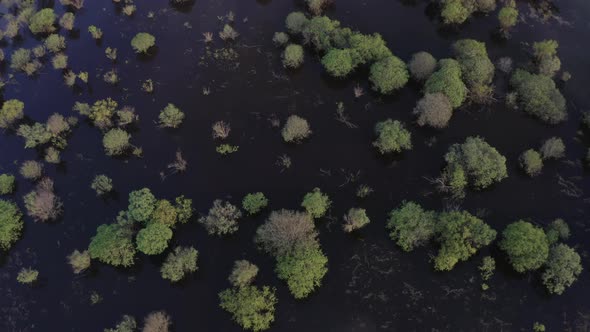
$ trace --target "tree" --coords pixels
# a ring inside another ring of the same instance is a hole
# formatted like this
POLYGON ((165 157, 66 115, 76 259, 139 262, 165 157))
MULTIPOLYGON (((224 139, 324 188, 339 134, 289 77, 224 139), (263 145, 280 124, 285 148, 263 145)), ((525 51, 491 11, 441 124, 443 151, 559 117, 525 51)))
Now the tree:
POLYGON ((142 332, 169 332, 169 327, 171 324, 171 320, 169 315, 164 311, 151 312, 151 313, 147 315, 144 321, 144 326, 142 332))
POLYGON ((360 208, 352 208, 343 216, 344 222, 343 227, 344 231, 349 233, 353 231, 364 227, 371 222, 365 211, 367 210, 360 208))
POLYGON ((137 249, 145 254, 150 255, 156 255, 162 253, 168 246, 169 240, 172 238, 173 234, 172 230, 168 226, 159 223, 151 222, 144 228, 139 231, 136 238, 137 249))
POLYGON ((174 227, 177 221, 177 209, 172 205, 170 201, 163 199, 156 201, 154 209, 150 217, 150 222, 154 222, 159 223, 165 225, 169 227, 174 227))
POLYGON ((156 199, 149 188, 141 188, 143 189, 132 191, 129 195, 128 215, 131 219, 136 221, 143 222, 148 221, 154 210, 155 209, 156 199))
POLYGON ((25 148, 34 148, 41 145, 48 143, 52 137, 51 133, 47 130, 46 126, 40 123, 35 123, 32 125, 20 125, 17 131, 17 135, 23 137, 25 140, 25 148))
POLYGON ((22 218, 22 213, 16 204, 5 200, 0 200, 0 250, 8 251, 21 236, 24 224, 22 218))
POLYGON ((70 264, 74 273, 78 274, 84 271, 90 267, 91 263, 91 259, 88 249, 81 252, 75 249, 71 254, 67 256, 68 263, 70 264))
POLYGON ((490 256, 485 256, 482 260, 482 262, 478 269, 480 272, 481 276, 484 281, 488 280, 493 276, 496 265, 494 258, 490 256))
POLYGON ((409 78, 409 74, 406 67, 405 63, 397 57, 392 55, 385 58, 371 65, 369 79, 373 85, 373 89, 378 92, 384 94, 389 94, 405 86, 409 78))
POLYGON ((300 12, 293 12, 288 14, 286 18, 285 23, 287 30, 292 34, 299 34, 303 32, 308 24, 309 20, 304 13, 300 12))
POLYGON ((384 121, 378 122, 375 126, 375 134, 377 135, 377 139, 372 144, 377 148, 381 154, 394 153, 402 152, 402 150, 410 150, 412 147, 411 138, 411 134, 404 126, 401 122, 397 120, 388 119, 384 121))
POLYGON ((13 175, 9 174, 1 174, 0 177, 0 195, 5 195, 10 194, 14 191, 15 187, 15 178, 13 175))
POLYGON ((96 235, 92 237, 88 249, 91 259, 97 259, 102 262, 110 265, 128 267, 133 265, 136 251, 132 238, 133 232, 130 222, 120 222, 112 224, 106 224, 100 225, 97 229, 96 235))
POLYGON ((177 219, 179 223, 184 224, 190 220, 193 215, 194 210, 193 205, 192 199, 188 199, 182 195, 175 199, 175 203, 176 203, 175 207, 177 211, 177 219))
POLYGON ((518 102, 525 112, 550 124, 556 124, 565 121, 567 117, 566 101, 561 92, 557 89, 554 81, 548 76, 536 74, 532 74, 518 68, 512 76, 510 83, 514 88, 518 95, 518 102))
POLYGON ((425 245, 435 234, 436 213, 432 211, 426 211, 417 203, 404 201, 397 209, 392 210, 389 214, 389 218, 386 227, 390 232, 389 237, 396 242, 404 251, 409 252, 418 247, 425 245))
POLYGON ((453 51, 461 67, 462 77, 469 86, 482 85, 489 85, 492 81, 494 74, 495 67, 489 58, 486 48, 485 43, 470 39, 463 39, 453 43, 453 51))
POLYGON ((304 60, 304 52, 302 46, 297 44, 289 44, 285 49, 282 55, 282 62, 285 67, 294 69, 299 67, 303 64, 304 60))
POLYGON ((348 75, 354 68, 353 61, 350 50, 346 49, 332 49, 322 57, 321 63, 329 74, 334 77, 338 78, 342 78, 348 75))
POLYGON ((356 32, 352 32, 348 39, 349 44, 353 58, 353 66, 360 64, 365 64, 377 62, 389 57, 392 57, 393 55, 380 34, 376 33, 372 35, 367 35, 356 32))
POLYGON ((103 174, 99 174, 101 175, 96 175, 91 184, 91 188, 96 191, 96 194, 100 196, 103 195, 110 193, 113 189, 112 179, 107 176, 103 174))
POLYGON ((88 27, 88 31, 95 40, 98 40, 102 38, 103 34, 102 30, 99 28, 93 25, 91 25, 88 27))
POLYGON ((436 69, 437 61, 431 54, 427 52, 422 51, 412 55, 412 57, 408 65, 409 70, 413 78, 418 81, 424 81, 428 79, 436 69))
POLYGON ((264 251, 276 257, 286 255, 294 251, 296 247, 300 246, 305 247, 317 246, 317 234, 313 220, 308 213, 284 210, 272 211, 264 224, 258 227, 256 232, 255 241, 264 251))
POLYGON ((325 16, 315 16, 306 25, 302 32, 305 44, 312 44, 317 52, 325 52, 333 47, 333 35, 340 29, 340 22, 336 20, 332 20, 325 16))
POLYGON ((136 331, 137 325, 137 323, 134 317, 132 316, 127 315, 123 315, 121 321, 117 324, 115 328, 111 329, 109 328, 104 330, 103 332, 132 332, 136 331))
POLYGON ((284 141, 289 143, 290 142, 297 143, 308 137, 312 133, 309 125, 306 119, 303 118, 296 115, 290 115, 287 120, 281 132, 284 141))
POLYGON ((541 154, 543 159, 559 159, 565 157, 565 145, 561 138, 555 137, 551 137, 544 142, 540 149, 541 154))
POLYGON ((563 219, 559 218, 553 221, 547 226, 546 230, 546 234, 548 241, 550 245, 554 244, 560 240, 567 240, 570 235, 570 230, 568 225, 563 219))
POLYGON ((39 11, 32 16, 29 21, 29 28, 33 34, 50 33, 56 30, 54 26, 56 16, 52 8, 44 8, 39 11))
POLYGON ((550 77, 554 76, 557 71, 561 68, 561 62, 557 55, 558 42, 554 40, 546 40, 539 42, 535 42, 533 45, 533 49, 535 61, 538 67, 539 74, 545 75, 550 77))
POLYGON ((54 221, 60 216, 63 210, 63 204, 60 198, 53 192, 53 181, 48 178, 43 178, 37 185, 35 189, 27 194, 23 198, 28 215, 32 217, 34 220, 43 222, 54 221))
POLYGON ((258 192, 256 193, 250 193, 245 196, 242 201, 242 205, 243 209, 247 211, 249 215, 253 215, 258 213, 268 205, 268 200, 262 192, 258 192))
POLYGON ((283 32, 275 32, 272 40, 275 45, 279 47, 285 46, 289 41, 289 36, 287 33, 283 32))
POLYGON ((440 250, 435 258, 435 269, 441 271, 449 271, 460 261, 465 261, 483 247, 488 245, 496 238, 496 231, 480 219, 472 215, 466 211, 454 211, 440 213, 436 227, 437 239, 441 246, 440 250))
POLYGON ((238 219, 242 218, 242 213, 239 208, 226 201, 223 201, 218 199, 213 202, 213 206, 211 207, 207 216, 199 218, 199 223, 203 224, 209 234, 221 236, 221 235, 232 234, 238 230, 238 219))
POLYGON ((0 128, 11 128, 16 122, 20 120, 25 116, 23 111, 24 107, 24 103, 22 101, 15 99, 11 99, 4 102, 0 111, 0 128))
POLYGON ((253 281, 257 274, 259 270, 257 266, 253 264, 246 260, 239 260, 234 262, 234 266, 232 271, 228 279, 234 287, 241 287, 248 286, 253 281))
POLYGON ((170 280, 172 282, 177 282, 183 279, 187 274, 194 273, 198 269, 197 267, 198 251, 192 247, 183 247, 177 246, 173 252, 169 253, 160 270, 162 278, 170 280))
POLYGON ((44 44, 47 50, 48 50, 53 53, 57 53, 61 51, 66 48, 66 42, 64 37, 57 34, 51 34, 45 39, 44 44))
POLYGON ((184 119, 185 115, 182 111, 173 104, 169 103, 159 114, 159 123, 161 127, 176 128, 180 126, 184 119))
POLYGON ((575 250, 564 244, 557 244, 551 248, 546 264, 546 268, 542 275, 543 282, 550 294, 561 294, 576 281, 577 278, 582 271, 581 258, 575 250))
POLYGON ((325 215, 331 204, 331 201, 327 195, 322 193, 319 188, 314 188, 312 192, 306 193, 301 204, 301 205, 314 219, 320 218, 325 215))
POLYGON ((277 260, 276 271, 279 278, 286 281, 291 294, 297 299, 303 299, 310 295, 315 289, 321 285, 321 281, 327 272, 326 264, 328 260, 319 247, 319 246, 313 247, 299 247, 292 252, 278 257, 277 260))
POLYGON ((149 49, 155 45, 156 38, 152 35, 148 33, 142 32, 137 34, 136 34, 132 40, 131 41, 131 45, 135 52, 138 53, 147 53, 149 49))
POLYGON ((536 151, 532 149, 529 149, 523 152, 519 158, 520 165, 527 174, 532 177, 540 174, 543 166, 543 161, 540 154, 536 151))
POLYGON ((246 286, 238 288, 227 289, 219 293, 220 307, 232 315, 232 319, 243 328, 247 330, 260 331, 268 329, 274 320, 274 316, 275 306, 277 302, 277 298, 275 294, 275 289, 264 285, 261 289, 254 286, 246 286))
POLYGON ((28 160, 23 162, 19 170, 20 174, 26 179, 32 180, 36 180, 40 178, 42 176, 43 170, 43 164, 33 160, 28 160))
POLYGON ((131 135, 125 131, 119 128, 115 128, 110 130, 104 135, 103 140, 103 145, 105 152, 108 156, 116 156, 124 154, 129 148, 131 146, 129 142, 131 135))
POLYGON ((39 274, 40 273, 36 270, 31 268, 22 268, 19 272, 16 279, 17 281, 18 282, 22 284, 26 284, 30 285, 37 281, 39 274))
POLYGON ((71 32, 74 28, 75 20, 75 14, 70 12, 65 12, 62 16, 59 21, 59 25, 65 29, 71 32))
POLYGON ((431 75, 425 84, 424 91, 426 93, 435 93, 440 92, 447 96, 453 107, 455 109, 462 105, 466 97, 467 89, 461 78, 462 74, 460 65, 456 60, 450 59, 443 59, 439 61, 439 69, 431 75))
POLYGON ((470 10, 464 6, 462 0, 443 0, 443 7, 441 11, 441 16, 445 24, 459 24, 463 23, 468 19, 471 14, 470 10))
POLYGON ((499 244, 500 248, 507 253, 510 262, 515 270, 520 273, 535 270, 541 267, 547 260, 549 252, 548 240, 545 233, 541 228, 537 227, 526 221, 520 220, 519 221, 509 224, 502 233, 502 239, 499 244))
POLYGON ((434 128, 443 128, 447 126, 449 121, 452 116, 453 112, 452 106, 448 98, 443 93, 427 93, 423 98, 421 98, 412 112, 418 116, 417 121, 418 125, 422 126, 427 125, 434 128))
POLYGON ((507 5, 502 7, 498 14, 498 18, 501 30, 506 33, 517 24, 519 12, 514 5, 507 5))

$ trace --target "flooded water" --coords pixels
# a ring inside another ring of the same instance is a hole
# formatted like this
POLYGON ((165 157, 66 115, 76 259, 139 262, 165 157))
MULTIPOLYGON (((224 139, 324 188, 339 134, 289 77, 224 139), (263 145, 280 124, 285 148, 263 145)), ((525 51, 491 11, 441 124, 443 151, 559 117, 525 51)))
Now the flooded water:
MULTIPOLYGON (((26 116, 42 123, 54 112, 72 116, 75 101, 91 103, 110 96, 121 105, 134 106, 141 120, 132 134, 132 143, 143 148, 143 158, 110 158, 103 153, 100 131, 84 120, 75 129, 59 166, 45 165, 46 173, 55 180, 55 188, 66 204, 62 218, 53 224, 36 223, 27 216, 23 238, 3 257, 0 272, 0 323, 3 331, 96 331, 115 326, 124 313, 140 319, 153 310, 165 310, 171 315, 175 331, 237 331, 241 330, 219 306, 217 293, 230 286, 227 280, 234 260, 246 258, 260 267, 257 284, 277 286, 278 303, 273 331, 529 331, 536 320, 545 324, 549 331, 590 331, 590 288, 587 232, 589 175, 582 165, 589 143, 579 127, 582 111, 590 109, 590 61, 585 45, 590 38, 590 3, 580 0, 556 3, 559 18, 544 23, 531 16, 527 2, 518 3, 522 18, 508 41, 496 38, 497 17, 477 15, 458 29, 441 28, 435 11, 426 1, 338 0, 326 15, 362 33, 380 32, 394 53, 407 62, 415 51, 428 51, 438 59, 451 56, 450 44, 459 39, 472 38, 485 42, 492 61, 509 55, 517 66, 527 63, 532 42, 550 38, 558 40, 562 67, 574 76, 560 87, 568 102, 569 121, 551 127, 503 105, 508 77, 497 72, 494 83, 499 101, 491 105, 468 107, 455 112, 448 128, 439 131, 416 127, 412 110, 421 93, 418 85, 410 84, 391 98, 370 93, 356 100, 352 90, 357 84, 370 91, 365 70, 341 82, 330 78, 322 70, 318 56, 307 49, 302 69, 287 72, 281 65, 280 52, 271 42, 274 31, 284 31, 284 19, 289 12, 303 8, 300 1, 199 0, 185 11, 174 10, 166 1, 138 1, 136 15, 127 18, 112 1, 88 1, 77 16, 78 33, 66 34, 70 68, 90 72, 90 85, 73 90, 64 86, 61 72, 46 64, 38 77, 29 78, 19 72, 5 89, 4 98, 24 100, 26 116), (296 301, 274 273, 274 260, 257 249, 252 240, 257 227, 263 222, 267 214, 241 219, 239 232, 227 238, 210 237, 196 222, 178 227, 171 245, 191 245, 199 250, 198 271, 177 286, 160 277, 159 269, 164 257, 140 255, 133 269, 118 269, 95 262, 90 272, 80 277, 73 274, 65 257, 75 249, 85 249, 99 224, 112 222, 119 211, 126 208, 129 191, 148 186, 157 197, 171 199, 182 194, 194 199, 197 211, 204 215, 217 197, 238 204, 246 193, 261 191, 270 199, 270 209, 298 209, 303 195, 318 186, 334 201, 328 217, 318 221, 320 243, 329 259, 329 271, 318 291, 305 300, 296 301), (388 212, 405 200, 415 200, 430 209, 444 210, 444 201, 427 178, 437 176, 444 165, 443 156, 450 145, 478 134, 507 157, 509 177, 486 192, 469 192, 461 207, 479 215, 499 232, 509 223, 525 217, 543 226, 560 216, 569 223, 573 235, 567 242, 579 251, 585 268, 576 283, 561 296, 549 296, 540 282, 540 273, 517 275, 494 243, 446 274, 433 271, 431 260, 437 249, 435 244, 404 254, 388 237, 384 227, 388 212), (414 149, 394 158, 381 158, 371 146, 374 124, 387 118, 403 120, 411 129, 414 149), (567 147, 567 160, 547 162, 541 175, 531 180, 518 167, 518 154, 552 136, 562 136, 567 147), (271 120, 284 121, 292 113, 308 118, 314 135, 298 146, 286 145, 271 120), (217 154, 210 126, 220 119, 232 124, 228 142, 239 146, 239 151, 226 157, 217 154), (372 222, 355 236, 341 230, 342 215, 352 207, 365 207, 372 222), (181 128, 169 130, 156 127, 158 112, 172 102, 187 115, 181 128), (156 36, 157 50, 148 58, 136 56, 128 43, 132 37, 143 30, 156 36), (117 195, 107 199, 98 199, 89 185, 95 175, 104 173, 113 179, 117 195), (232 10, 236 15, 235 29, 241 34, 237 42, 226 44, 216 36, 223 26, 219 18, 232 10), (489 253, 499 265, 487 291, 481 291, 478 264, 489 253), (31 289, 15 282, 19 268, 31 266, 40 271, 41 282, 31 289), (166 168, 180 148, 189 165, 185 174, 169 174, 166 168), (339 101, 357 128, 349 128, 335 118, 339 101), (114 87, 102 81, 102 74, 115 67, 122 81, 114 87), (369 184, 375 192, 363 201, 354 196, 359 184, 369 184), (85 29, 93 24, 104 30, 103 41, 96 43, 85 29), (119 48, 115 65, 103 55, 106 46, 119 48), (149 96, 140 87, 146 78, 155 81, 155 93, 149 96), (284 170, 275 163, 281 154, 291 157, 292 167, 284 170), (213 31, 215 41, 206 48, 202 33, 213 31), (100 303, 92 305, 89 297, 95 292, 103 296, 100 303), (565 192, 566 184, 580 195, 573 197, 565 192)), ((7 132, 0 136, 0 171, 17 174, 20 161, 41 158, 37 151, 25 148, 22 138, 7 132)), ((5 43, 4 52, 40 44, 27 30, 22 40, 5 43)), ((17 192, 11 197, 23 207, 22 198, 33 186, 19 176, 17 192)), ((55 11, 64 12, 56 0, 55 11)))

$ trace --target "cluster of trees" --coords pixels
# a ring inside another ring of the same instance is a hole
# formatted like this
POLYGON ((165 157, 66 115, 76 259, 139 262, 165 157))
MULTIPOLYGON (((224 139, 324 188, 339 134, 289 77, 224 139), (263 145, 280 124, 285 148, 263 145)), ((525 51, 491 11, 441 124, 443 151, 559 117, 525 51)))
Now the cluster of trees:
MULTIPOLYGON (((173 230, 177 224, 187 223, 193 214, 192 200, 181 196, 177 197, 174 204, 165 199, 157 199, 147 187, 130 193, 128 209, 119 213, 116 223, 100 225, 97 229, 97 233, 91 240, 88 250, 91 258, 96 259, 104 263, 116 266, 133 266, 136 250, 148 255, 155 255, 160 254, 166 250, 173 235, 173 230), (135 244, 133 240, 135 235, 135 244)), ((177 249, 173 255, 169 256, 166 262, 166 273, 162 272, 167 278, 173 280, 178 274, 193 270, 192 265, 184 262, 188 261, 196 263, 196 254, 190 250, 177 249)))
MULTIPOLYGON (((441 10, 440 14, 444 24, 451 24, 456 25, 461 24, 468 20, 474 13, 481 13, 488 14, 496 10, 497 6, 496 0, 479 0, 475 1, 469 0, 441 0, 441 10)), ((509 37, 509 31, 517 22, 519 13, 514 0, 509 0, 504 2, 503 6, 498 12, 498 18, 500 27, 500 31, 504 37, 509 37)))
MULTIPOLYGON (((172 324, 170 316, 164 311, 156 311, 150 313, 145 317, 142 332, 169 332, 172 324)), ((136 320, 133 316, 127 315, 123 315, 121 319, 114 328, 105 328, 102 332, 134 332, 138 328, 138 324, 136 320)))

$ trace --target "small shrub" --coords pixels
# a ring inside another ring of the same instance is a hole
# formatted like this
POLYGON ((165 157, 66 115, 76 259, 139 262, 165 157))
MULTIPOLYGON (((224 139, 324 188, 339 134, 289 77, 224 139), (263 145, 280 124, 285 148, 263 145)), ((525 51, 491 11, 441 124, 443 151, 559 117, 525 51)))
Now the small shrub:
POLYGON ((482 263, 481 264, 478 268, 479 269, 482 280, 486 281, 490 279, 493 275, 496 267, 496 264, 494 258, 490 256, 487 256, 482 259, 482 263))
POLYGON ((47 163, 54 164, 59 164, 60 162, 60 151, 55 148, 53 146, 49 147, 45 150, 45 155, 44 159, 47 163))
POLYGON ((72 269, 75 274, 79 274, 89 268, 91 264, 91 259, 88 250, 82 251, 74 250, 67 258, 70 265, 72 269))
POLYGON ((214 139, 226 139, 229 135, 231 131, 231 127, 229 123, 222 121, 218 121, 213 124, 212 129, 212 135, 214 139))
POLYGON ((10 64, 11 69, 24 71, 27 64, 31 62, 31 51, 27 49, 21 48, 19 48, 12 53, 11 58, 11 66, 10 64))
POLYGON ((404 125, 400 121, 388 119, 387 120, 377 123, 375 127, 375 132, 378 138, 372 143, 379 151, 382 154, 397 152, 398 153, 403 151, 401 150, 409 150, 412 148, 411 135, 409 131, 405 129, 404 125))
POLYGON ((230 25, 229 24, 225 24, 223 30, 219 32, 219 37, 223 40, 225 41, 230 40, 234 40, 238 38, 239 37, 239 33, 230 25))
POLYGON ((16 279, 18 283, 30 285, 37 281, 39 275, 38 271, 31 268, 22 268, 19 272, 16 279))
POLYGON ((43 165, 40 163, 36 161, 30 160, 23 162, 20 168, 20 174, 26 179, 31 180, 35 180, 39 179, 42 175, 43 171, 43 165))
POLYGON ((256 193, 252 193, 248 194, 243 198, 242 205, 243 209, 250 215, 256 214, 266 207, 268 204, 268 200, 262 192, 258 192, 256 193))
POLYGON ((103 174, 99 174, 101 175, 96 175, 91 184, 91 189, 95 190, 96 194, 100 196, 103 195, 110 193, 113 189, 112 179, 107 176, 103 174))
POLYGON ((169 104, 159 113, 159 123, 161 127, 177 128, 182 122, 185 116, 183 112, 173 104, 169 104))
POLYGON ((308 297, 314 290, 320 286, 323 278, 327 272, 327 266, 328 259, 324 254, 319 247, 315 247, 305 248, 301 247, 292 252, 283 256, 278 256, 277 261, 276 270, 278 278, 286 281, 290 292, 297 299, 302 299, 308 297))
POLYGON ((542 275, 543 282, 550 294, 561 294, 576 281, 579 275, 582 271, 581 259, 579 255, 575 250, 564 244, 557 244, 551 248, 546 264, 546 268, 542 275))
POLYGON ((127 315, 123 315, 121 321, 117 324, 115 328, 111 329, 111 328, 106 329, 102 332, 135 332, 137 327, 137 323, 134 317, 132 316, 127 315))
POLYGON ((234 262, 234 266, 229 278, 230 283, 235 287, 243 287, 249 285, 253 281, 256 276, 258 272, 258 267, 246 260, 239 260, 234 262))
POLYGON ((211 207, 207 216, 199 218, 199 223, 203 224, 209 235, 221 235, 232 234, 238 230, 238 219, 242 217, 242 212, 235 206, 228 202, 225 202, 221 200, 215 200, 212 207, 211 207))
POLYGON ((543 159, 559 159, 565 157, 565 145, 560 137, 553 137, 546 140, 543 144, 540 149, 541 154, 543 159))
POLYGON ((55 70, 56 69, 63 69, 67 68, 68 64, 68 56, 62 53, 57 53, 52 59, 52 64, 55 70))
POLYGON ((564 220, 559 218, 554 220, 547 226, 546 233, 547 239, 550 244, 554 244, 561 240, 567 240, 570 235, 570 230, 568 224, 564 220))
POLYGON ((168 255, 160 270, 162 278, 170 280, 172 282, 177 282, 185 278, 187 274, 194 273, 197 269, 198 251, 191 247, 176 247, 173 252, 168 255))
POLYGON ((540 154, 536 151, 532 149, 528 149, 520 155, 519 160, 520 165, 527 174, 532 177, 540 174, 543 166, 543 161, 540 154))
POLYGON ((301 45, 293 44, 289 44, 285 49, 282 56, 283 65, 288 68, 296 68, 300 67, 303 63, 304 59, 304 53, 303 49, 301 45))
POLYGON ((343 228, 345 232, 351 232, 359 229, 364 227, 370 223, 370 219, 366 214, 366 210, 361 208, 351 208, 345 216, 344 214, 344 221, 343 228))
POLYGON ((297 143, 308 137, 312 133, 309 125, 306 119, 300 117, 296 115, 292 115, 288 117, 288 118, 281 132, 284 141, 297 143))
POLYGON ((131 45, 135 52, 138 53, 147 53, 147 52, 151 47, 155 46, 156 38, 150 34, 148 33, 143 32, 136 34, 134 38, 131 41, 131 45))
POLYGON ((75 22, 75 16, 72 12, 67 12, 62 15, 62 16, 59 21, 60 26, 69 31, 73 30, 75 22))
POLYGON ((108 156, 116 156, 124 154, 131 146, 129 142, 131 136, 125 131, 118 128, 109 130, 104 136, 103 139, 103 145, 105 152, 108 156))
POLYGON ((222 144, 216 147, 216 152, 222 155, 225 155, 233 153, 238 151, 239 150, 239 146, 236 146, 228 144, 222 144))
POLYGON ((312 192, 306 193, 301 204, 301 205, 314 219, 320 218, 325 215, 325 214, 331 205, 331 201, 327 195, 322 193, 319 188, 314 188, 312 192))
POLYGON ((408 65, 409 70, 413 78, 418 81, 424 81, 428 79, 436 69, 437 61, 430 53, 422 51, 414 54, 411 59, 408 65))

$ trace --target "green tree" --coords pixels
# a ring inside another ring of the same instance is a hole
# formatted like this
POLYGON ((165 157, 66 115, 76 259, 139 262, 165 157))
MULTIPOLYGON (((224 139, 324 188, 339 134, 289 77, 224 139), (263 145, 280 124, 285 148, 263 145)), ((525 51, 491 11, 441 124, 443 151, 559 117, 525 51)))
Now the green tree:
POLYGON ((105 224, 98 226, 96 235, 91 240, 88 250, 91 258, 96 259, 104 263, 116 266, 121 266, 128 267, 134 264, 134 259, 136 250, 132 240, 133 232, 130 222, 119 222, 112 224, 105 224))
POLYGON ((362 228, 369 224, 370 220, 366 213, 366 210, 361 208, 352 208, 343 216, 344 222, 343 227, 344 231, 349 232, 362 228))
POLYGON ((10 249, 13 245, 21 236, 24 224, 22 218, 22 214, 17 205, 9 201, 4 200, 0 200, 0 249, 6 251, 10 249))
POLYGON ((36 270, 31 268, 22 268, 18 273, 16 279, 18 283, 30 285, 37 281, 39 274, 40 273, 36 270))
POLYGON ((432 211, 426 211, 417 203, 404 201, 397 209, 392 210, 389 214, 389 218, 386 227, 390 232, 389 237, 396 242, 404 251, 409 252, 418 247, 425 245, 435 235, 436 214, 432 211))
POLYGON ((128 213, 129 217, 133 220, 141 222, 148 221, 153 212, 155 208, 156 203, 156 199, 149 188, 142 188, 142 189, 133 191, 129 194, 129 198, 128 213))
POLYGON ((275 289, 264 286, 260 289, 255 286, 246 286, 238 288, 227 289, 219 293, 220 307, 228 312, 232 315, 233 320, 243 328, 247 330, 260 331, 270 328, 270 324, 274 321, 274 316, 275 306, 277 302, 277 298, 275 294, 275 289))
POLYGON ((297 143, 308 137, 312 132, 309 125, 308 121, 305 119, 296 115, 290 115, 281 131, 282 137, 285 142, 292 142, 297 143))
POLYGON ((32 180, 36 180, 40 178, 42 176, 43 170, 43 166, 44 165, 39 162, 32 160, 28 160, 23 162, 19 170, 20 174, 26 179, 32 180))
POLYGON ((436 69, 437 61, 431 54, 427 52, 421 51, 413 55, 408 65, 409 70, 413 78, 418 81, 424 81, 428 79, 436 69))
POLYGON ((447 96, 454 109, 460 107, 463 103, 467 94, 467 89, 462 80, 461 66, 456 60, 450 59, 443 59, 439 61, 439 69, 431 75, 425 84, 424 91, 426 93, 442 93, 447 96))
POLYGON ((232 234, 238 230, 238 220, 242 217, 242 213, 239 208, 226 201, 218 200, 213 201, 213 205, 209 210, 208 215, 199 218, 199 222, 206 228, 208 234, 222 236, 220 235, 232 234))
POLYGON ((331 205, 331 201, 327 195, 322 193, 319 188, 314 188, 313 191, 306 193, 303 198, 301 205, 312 217, 316 219, 323 217, 331 205))
POLYGON ((355 58, 352 65, 374 63, 393 56, 393 55, 380 34, 376 33, 372 35, 367 35, 355 32, 350 35, 348 40, 351 51, 355 58))
POLYGON ((253 215, 258 213, 268 205, 268 200, 262 192, 258 192, 256 193, 250 193, 245 196, 242 201, 242 205, 243 209, 247 211, 249 215, 253 215))
POLYGON ((14 191, 15 187, 15 178, 13 175, 9 174, 1 174, 0 177, 0 195, 3 195, 10 194, 14 191))
POLYGON ((520 273, 535 270, 541 267, 547 260, 549 252, 549 247, 548 240, 545 233, 541 228, 537 227, 526 221, 520 220, 519 221, 509 224, 502 233, 502 239, 499 244, 500 248, 507 253, 510 262, 515 270, 520 273))
POLYGON ((532 149, 528 149, 520 155, 519 160, 520 165, 527 174, 532 177, 540 174, 543 166, 543 161, 540 154, 536 151, 532 149))
POLYGON ((251 284, 258 272, 258 267, 246 260, 239 260, 234 262, 234 266, 230 275, 228 279, 234 287, 243 287, 251 284))
POLYGON ((79 274, 89 268, 91 264, 91 258, 87 249, 81 252, 75 249, 71 254, 66 257, 75 274, 79 274))
POLYGON ((506 34, 510 29, 516 25, 518 18, 519 13, 515 6, 509 5, 502 7, 498 14, 498 18, 501 30, 506 34))
POLYGON ((540 74, 552 77, 561 67, 561 62, 557 55, 558 42, 554 40, 546 40, 539 42, 535 42, 533 45, 533 49, 535 61, 538 67, 539 74, 540 74))
POLYGON ((107 176, 103 174, 99 174, 101 175, 96 175, 91 184, 91 188, 95 191, 97 195, 104 195, 110 193, 113 189, 112 179, 107 176))
POLYGON ((561 294, 576 281, 577 278, 582 271, 581 258, 575 250, 564 244, 557 244, 551 248, 546 264, 546 268, 542 275, 543 284, 545 285, 550 294, 561 294))
POLYGON ((302 33, 306 44, 309 43, 313 45, 317 52, 325 52, 333 47, 333 35, 337 32, 340 27, 340 22, 336 20, 332 20, 325 16, 316 16, 311 19, 305 27, 302 33))
POLYGON ((468 8, 464 6, 461 0, 443 0, 443 7, 441 11, 441 16, 445 24, 459 24, 463 23, 468 19, 471 14, 468 8))
POLYGON ((315 247, 299 247, 292 252, 277 258, 276 272, 279 278, 286 281, 291 294, 297 299, 303 299, 310 295, 316 288, 320 286, 323 278, 327 272, 327 266, 328 258, 324 255, 319 246, 315 247))
POLYGON ((25 140, 25 148, 34 148, 41 145, 48 143, 52 137, 51 133, 47 130, 46 126, 40 123, 35 123, 32 125, 20 125, 17 131, 17 135, 23 137, 25 140))
POLYGON ((159 123, 161 127, 176 128, 180 126, 184 119, 185 115, 182 111, 173 104, 169 103, 159 114, 159 123))
POLYGON ((169 253, 160 270, 162 278, 170 280, 172 282, 177 282, 183 279, 187 274, 194 273, 198 269, 197 267, 198 251, 192 247, 179 247, 181 246, 175 248, 173 252, 169 253))
POLYGON ((131 45, 135 52, 138 53, 147 53, 147 52, 151 47, 155 46, 156 38, 152 35, 148 33, 142 32, 137 34, 136 34, 132 40, 131 41, 131 45))
POLYGON ((570 235, 570 230, 568 225, 563 219, 559 218, 551 222, 546 228, 546 234, 548 241, 550 245, 554 244, 560 240, 567 240, 570 235))
POLYGON ((289 44, 285 49, 282 55, 282 61, 284 66, 288 68, 292 68, 294 69, 299 67, 303 64, 304 60, 304 51, 302 46, 297 44, 289 44))
POLYGON ((292 34, 299 34, 303 32, 308 24, 309 20, 304 13, 300 12, 293 12, 288 14, 286 18, 285 23, 287 30, 292 34))
POLYGON ((171 203, 171 202, 165 199, 161 199, 156 202, 154 209, 150 217, 150 221, 158 223, 165 225, 169 227, 174 227, 177 221, 177 214, 178 216, 177 210, 171 203))
POLYGON ((354 68, 353 61, 350 50, 346 49, 332 49, 323 56, 321 62, 328 73, 333 77, 342 78, 348 75, 354 68))
POLYGON ((9 128, 13 126, 16 122, 20 120, 25 116, 23 111, 24 107, 24 103, 22 101, 15 99, 11 99, 4 102, 0 111, 0 128, 9 128))
POLYGON ((172 230, 167 226, 163 224, 152 222, 138 232, 136 239, 137 249, 143 253, 149 255, 156 255, 161 253, 168 247, 169 241, 172 238, 173 234, 172 230))
POLYGON ((50 33, 56 30, 54 26, 56 16, 52 8, 44 8, 39 11, 32 16, 29 21, 29 28, 33 34, 50 33))
POLYGON ((481 264, 478 268, 480 272, 482 279, 482 280, 486 281, 490 279, 493 275, 496 267, 496 264, 494 258, 490 256, 485 256, 482 260, 481 264))
POLYGON ((567 117, 566 100, 557 88, 554 81, 548 76, 529 73, 523 70, 517 69, 509 82, 513 86, 517 93, 519 103, 525 112, 550 124, 556 124, 565 121, 567 117))
POLYGON ((115 328, 111 329, 111 328, 104 329, 103 332, 135 332, 137 327, 137 323, 134 317, 132 316, 127 315, 123 315, 121 321, 117 324, 115 328))
POLYGON ((48 50, 53 53, 57 53, 66 48, 66 44, 65 37, 61 36, 57 34, 51 34, 45 39, 44 44, 47 50, 48 50))
POLYGON ((555 137, 551 137, 544 142, 540 149, 541 154, 543 159, 559 159, 565 157, 565 145, 561 138, 555 137))
POLYGON ((124 154, 129 148, 131 146, 129 142, 131 135, 125 131, 119 128, 115 128, 110 130, 104 135, 103 140, 103 145, 105 152, 108 156, 116 156, 124 154))
POLYGON ((402 150, 410 150, 412 147, 411 138, 411 134, 404 126, 401 122, 397 120, 388 119, 384 121, 378 122, 375 126, 375 134, 377 135, 377 139, 372 144, 377 148, 381 154, 394 153, 402 152, 402 150))
POLYGON ((469 86, 480 85, 489 85, 492 81, 495 68, 488 56, 485 43, 470 39, 463 39, 453 43, 453 50, 457 60, 461 67, 462 77, 469 86))
POLYGON ((409 78, 409 74, 404 62, 395 56, 391 55, 371 65, 369 79, 373 85, 373 89, 378 92, 384 94, 389 94, 405 86, 409 78))
POLYGON ((183 194, 175 199, 175 207, 177 211, 177 219, 179 223, 184 224, 190 220, 193 215, 194 210, 193 203, 192 199, 188 199, 183 194))

